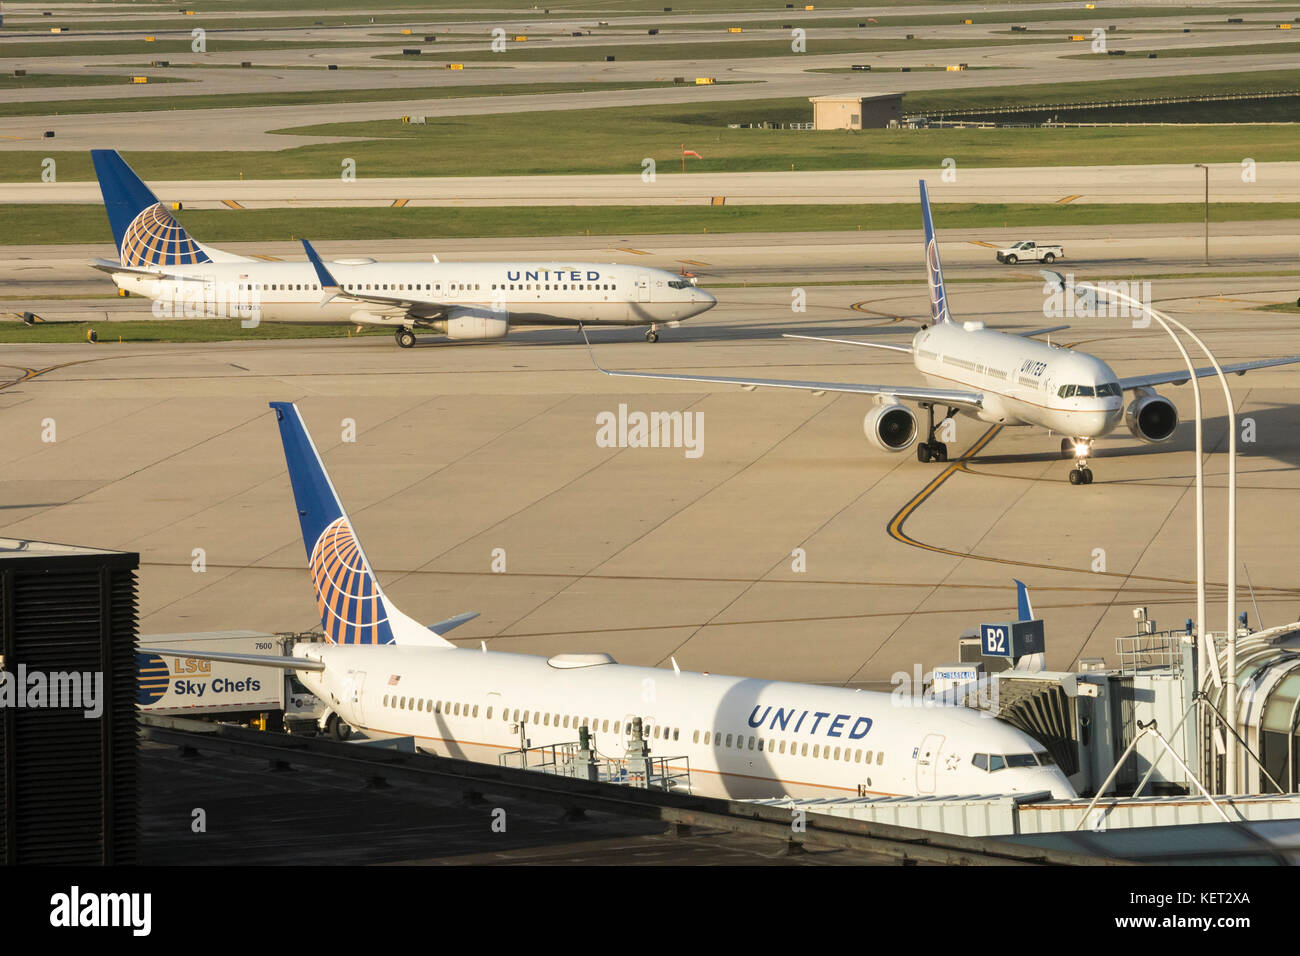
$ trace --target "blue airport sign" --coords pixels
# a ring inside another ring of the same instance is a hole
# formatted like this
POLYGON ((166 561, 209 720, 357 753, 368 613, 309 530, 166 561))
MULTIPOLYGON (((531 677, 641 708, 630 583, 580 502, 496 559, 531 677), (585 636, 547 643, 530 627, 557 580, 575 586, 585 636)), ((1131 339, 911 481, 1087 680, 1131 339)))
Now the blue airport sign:
POLYGON ((1013 659, 1036 653, 1042 653, 1045 649, 1044 625, 1041 619, 1034 620, 980 625, 982 656, 1009 658, 1013 659))

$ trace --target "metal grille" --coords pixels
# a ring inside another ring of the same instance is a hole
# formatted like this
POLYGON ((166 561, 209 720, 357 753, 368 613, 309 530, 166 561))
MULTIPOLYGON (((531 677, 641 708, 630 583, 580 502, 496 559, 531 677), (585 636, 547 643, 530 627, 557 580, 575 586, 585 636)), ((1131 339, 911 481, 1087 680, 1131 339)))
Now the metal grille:
POLYGON ((135 701, 136 581, 137 554, 30 552, 0 560, 0 652, 13 681, 21 664, 30 673, 102 674, 101 715, 87 718, 82 708, 16 707, 0 709, 0 762, 4 785, 0 790, 0 859, 8 863, 68 864, 135 863, 138 825, 136 786, 137 731, 135 701))

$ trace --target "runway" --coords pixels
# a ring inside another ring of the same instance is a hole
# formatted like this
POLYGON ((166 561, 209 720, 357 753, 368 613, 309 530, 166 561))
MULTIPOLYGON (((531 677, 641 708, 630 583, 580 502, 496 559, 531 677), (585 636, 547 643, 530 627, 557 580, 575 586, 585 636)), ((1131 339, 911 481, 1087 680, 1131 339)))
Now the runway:
MULTIPOLYGON (((164 202, 181 201, 188 208, 219 208, 233 201, 246 209, 305 206, 387 206, 403 199, 406 205, 449 206, 673 205, 708 204, 717 196, 732 205, 879 203, 915 203, 918 179, 928 179, 935 202, 1001 202, 1087 204, 1196 202, 1203 194, 1203 171, 1182 163, 1126 166, 1011 167, 958 169, 948 182, 945 170, 925 169, 676 174, 669 170, 647 183, 638 172, 621 175, 408 178, 227 181, 154 182, 150 187, 164 202)), ((1240 169, 1217 166, 1213 187, 1215 202, 1300 202, 1300 162, 1254 164, 1252 177, 1242 177, 1240 169)), ((99 203, 102 195, 96 182, 0 183, 0 203, 99 203)))
MULTIPOLYGON (((536 653, 606 650, 625 662, 822 682, 887 688, 892 674, 954 661, 960 632, 1014 611, 1013 576, 1027 581, 1046 624, 1049 666, 1067 668, 1083 657, 1114 657, 1114 638, 1132 631, 1131 606, 1145 604, 1165 627, 1194 614, 1190 424, 1167 446, 1144 446, 1121 431, 1098 443, 1093 486, 1070 487, 1054 436, 959 419, 957 449, 974 455, 944 467, 875 451, 863 440, 861 399, 613 379, 598 374, 575 332, 518 332, 501 344, 450 346, 433 337, 409 352, 382 338, 199 345, 19 345, 6 348, 0 387, 0 440, 10 452, 0 470, 0 534, 140 551, 142 634, 235 628, 306 629, 316 616, 269 400, 298 401, 380 578, 398 606, 421 621, 479 609, 484 615, 456 632, 457 643, 536 653), (704 413, 704 453, 694 460, 678 449, 601 448, 595 440, 597 414, 619 407, 704 413), (356 421, 356 443, 340 441, 348 418, 356 421), (505 574, 490 570, 497 549, 504 549, 505 574), (795 570, 794 549, 804 549, 807 570, 795 570), (51 419, 57 440, 41 441, 51 419)), ((906 341, 910 321, 926 310, 924 287, 912 280, 876 285, 807 285, 808 311, 793 313, 789 286, 720 287, 720 306, 647 346, 633 330, 594 334, 595 356, 607 367, 909 384, 917 381, 906 356, 779 338, 782 330, 906 341)), ((1240 548, 1266 625, 1292 620, 1300 609, 1296 463, 1300 458, 1299 372, 1285 367, 1231 379, 1239 415, 1253 420, 1256 441, 1240 445, 1240 548)), ((1254 305, 1296 297, 1297 278, 1264 274, 1153 281, 1156 304, 1199 330, 1223 361, 1300 353, 1294 315, 1254 311, 1254 305)), ((958 318, 1026 329, 1044 325, 1042 284, 956 256, 951 306, 958 318)), ((1115 320, 1077 321, 1054 339, 1093 351, 1123 376, 1180 366, 1165 336, 1115 320)), ((1211 614, 1222 615, 1225 437, 1222 401, 1215 386, 1205 388, 1211 614)), ((736 240, 714 257, 736 274, 781 257, 736 240)), ((1185 419, 1190 417, 1190 389, 1165 387, 1185 419)), ((663 258, 709 256, 702 247, 660 248, 663 258)), ((1243 578, 1239 606, 1254 611, 1243 578)), ((842 235, 826 249, 853 247, 842 235)))

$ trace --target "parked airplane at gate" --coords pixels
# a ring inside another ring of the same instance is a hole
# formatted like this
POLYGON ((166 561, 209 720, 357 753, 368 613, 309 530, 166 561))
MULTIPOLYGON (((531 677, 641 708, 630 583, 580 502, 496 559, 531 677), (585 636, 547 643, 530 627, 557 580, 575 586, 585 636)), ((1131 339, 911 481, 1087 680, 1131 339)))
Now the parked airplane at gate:
MULTIPOLYGON (((380 586, 295 405, 274 403, 326 643, 296 645, 293 658, 209 653, 206 658, 290 669, 343 721, 373 738, 412 737, 425 752, 492 764, 527 737, 537 746, 572 742, 588 726, 602 757, 623 759, 631 720, 642 718, 652 756, 665 758, 671 771, 689 771, 692 793, 742 798, 1050 791, 1057 798, 1076 794, 1043 745, 1004 722, 964 706, 925 706, 917 699, 840 688, 623 665, 600 653, 561 654, 551 658, 455 647, 441 636, 473 613, 425 627, 396 608, 380 586)), ((156 655, 196 656, 194 651, 153 650, 156 655)))
POLYGON ((514 262, 455 263, 429 262, 379 262, 370 258, 349 258, 330 263, 329 271, 338 280, 333 294, 323 295, 322 283, 314 264, 266 261, 225 252, 194 240, 114 150, 92 150, 92 158, 121 261, 95 259, 94 267, 111 275, 118 288, 156 300, 155 311, 169 317, 217 317, 274 322, 335 323, 392 327, 399 347, 412 348, 418 330, 440 333, 454 340, 504 339, 511 327, 568 325, 647 326, 646 340, 658 341, 660 324, 674 324, 704 312, 717 303, 715 297, 687 277, 662 270, 606 263, 514 262))
MULTIPOLYGON (((1180 420, 1173 402, 1153 391, 1156 385, 1185 383, 1190 378, 1186 369, 1121 378, 1102 360, 1087 353, 1035 340, 1032 336, 1068 328, 1059 326, 1012 334, 987 329, 981 322, 956 323, 950 316, 926 184, 920 183, 931 319, 904 345, 796 335, 785 336, 889 350, 909 354, 927 386, 856 384, 601 370, 609 375, 758 387, 774 387, 873 395, 876 404, 864 418, 864 432, 874 446, 888 452, 902 452, 914 444, 919 434, 915 413, 903 402, 911 402, 928 412, 927 439, 917 445, 918 461, 947 461, 947 446, 936 438, 935 407, 945 406, 948 418, 960 413, 990 424, 1038 426, 1062 435, 1061 455, 1077 459, 1069 478, 1071 484, 1091 484, 1093 477, 1087 463, 1094 441, 1124 423, 1133 435, 1147 444, 1171 441, 1180 420), (1125 393, 1133 393, 1126 405, 1125 393)), ((1249 370, 1300 362, 1300 355, 1221 366, 1225 373, 1243 374, 1249 370)), ((1198 378, 1216 374, 1212 366, 1195 370, 1198 378)))

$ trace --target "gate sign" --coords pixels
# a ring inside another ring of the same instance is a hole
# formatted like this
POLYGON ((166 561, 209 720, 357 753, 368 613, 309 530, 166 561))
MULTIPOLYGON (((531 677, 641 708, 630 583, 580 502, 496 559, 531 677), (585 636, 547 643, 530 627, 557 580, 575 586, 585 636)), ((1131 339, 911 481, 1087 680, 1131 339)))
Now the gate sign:
POLYGON ((1031 654, 1045 652, 1044 628, 1042 619, 994 624, 984 624, 980 625, 982 654, 987 657, 1018 658, 1031 654))

